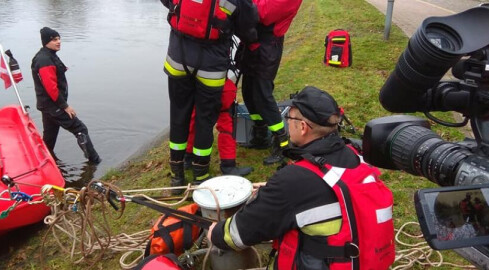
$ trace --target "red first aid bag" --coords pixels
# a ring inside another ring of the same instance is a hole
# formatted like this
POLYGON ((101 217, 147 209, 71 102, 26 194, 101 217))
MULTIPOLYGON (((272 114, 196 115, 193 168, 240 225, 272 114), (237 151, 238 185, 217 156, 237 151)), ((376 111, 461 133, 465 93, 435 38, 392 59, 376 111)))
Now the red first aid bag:
POLYGON ((337 29, 332 31, 326 36, 325 41, 325 53, 323 62, 325 65, 337 67, 348 67, 352 65, 352 54, 351 47, 350 34, 346 31, 341 29, 337 29))

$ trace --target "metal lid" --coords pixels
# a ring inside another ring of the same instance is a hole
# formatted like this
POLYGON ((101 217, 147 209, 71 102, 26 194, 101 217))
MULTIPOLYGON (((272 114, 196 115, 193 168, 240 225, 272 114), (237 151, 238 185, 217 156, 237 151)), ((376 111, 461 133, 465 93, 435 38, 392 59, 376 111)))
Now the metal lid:
MULTIPOLYGON (((240 176, 226 175, 212 178, 199 185, 199 187, 206 187, 214 189, 219 205, 220 209, 228 209, 239 205, 245 202, 252 194, 252 185, 250 181, 240 176)), ((193 191, 193 199, 200 207, 213 210, 217 209, 216 202, 210 190, 206 189, 201 189, 193 191)))

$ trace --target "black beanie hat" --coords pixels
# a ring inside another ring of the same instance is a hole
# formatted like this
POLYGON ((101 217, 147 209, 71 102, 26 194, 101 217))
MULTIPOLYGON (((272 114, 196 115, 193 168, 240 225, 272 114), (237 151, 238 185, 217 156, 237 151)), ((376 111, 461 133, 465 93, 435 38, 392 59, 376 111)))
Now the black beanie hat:
POLYGON ((40 30, 42 45, 43 47, 53 39, 56 37, 60 37, 59 33, 56 31, 48 27, 44 27, 40 30))
POLYGON ((333 126, 328 121, 329 117, 333 115, 340 115, 340 110, 337 103, 331 95, 324 91, 312 86, 307 86, 292 99, 292 106, 296 107, 301 113, 305 117, 311 121, 321 126, 333 126))

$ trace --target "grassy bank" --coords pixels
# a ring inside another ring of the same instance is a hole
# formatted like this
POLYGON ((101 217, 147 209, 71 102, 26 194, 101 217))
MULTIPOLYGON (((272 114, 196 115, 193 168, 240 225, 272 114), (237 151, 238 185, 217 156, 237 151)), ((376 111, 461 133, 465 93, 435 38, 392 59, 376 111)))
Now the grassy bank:
MULTIPOLYGON (((281 66, 275 84, 275 96, 280 101, 307 85, 312 85, 330 92, 345 110, 348 116, 360 132, 370 119, 388 115, 378 102, 378 92, 388 75, 393 69, 408 40, 396 26, 392 28, 389 41, 383 41, 384 17, 373 7, 363 0, 306 0, 303 4, 286 37, 285 49, 281 66), (353 67, 342 69, 327 67, 322 64, 324 36, 331 30, 338 28, 346 29, 351 33, 353 56, 353 67)), ((103 177, 104 181, 115 183, 123 189, 147 188, 169 186, 168 150, 166 141, 162 145, 153 149, 121 170, 112 171, 103 177)), ((394 194, 395 199, 394 216, 396 228, 409 221, 416 221, 412 198, 416 189, 436 186, 426 179, 392 171, 384 171, 383 178, 394 194)), ((28 238, 1 256, 0 269, 40 269, 39 249, 46 230, 42 229, 35 232, 28 238)), ((112 220, 114 234, 122 232, 132 233, 150 228, 158 217, 158 213, 129 203, 121 220, 112 220)), ((254 182, 263 182, 274 172, 275 168, 262 165, 262 159, 269 153, 262 151, 239 148, 237 160, 241 165, 252 165, 256 170, 246 178, 254 182)), ((86 265, 73 265, 66 254, 61 252, 52 238, 48 237, 44 257, 48 269, 86 269, 86 265)), ((119 254, 107 254, 103 260, 95 265, 95 269, 119 269, 119 254)), ((446 140, 461 139, 462 135, 456 131, 435 127, 446 140)), ((218 154, 214 150, 211 171, 215 176, 219 174, 218 154)), ((457 263, 465 262, 453 253, 443 252, 446 260, 457 263)), ((453 269, 451 266, 441 269, 453 269)))

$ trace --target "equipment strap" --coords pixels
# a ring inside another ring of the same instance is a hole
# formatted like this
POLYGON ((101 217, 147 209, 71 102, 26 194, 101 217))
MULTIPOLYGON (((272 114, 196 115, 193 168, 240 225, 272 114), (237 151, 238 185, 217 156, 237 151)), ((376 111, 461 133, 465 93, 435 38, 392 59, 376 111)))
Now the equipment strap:
POLYGON ((306 236, 308 235, 303 235, 301 243, 301 250, 307 254, 311 255, 319 259, 329 259, 336 262, 343 261, 348 261, 352 258, 355 258, 359 256, 359 251, 358 246, 352 243, 347 243, 343 246, 336 246, 326 245, 324 242, 316 241, 311 237, 306 236))
POLYGON ((167 207, 151 203, 136 197, 131 197, 131 201, 136 203, 150 208, 159 212, 179 219, 185 222, 192 224, 204 229, 208 229, 213 221, 197 215, 195 215, 185 212, 167 207))

